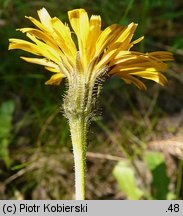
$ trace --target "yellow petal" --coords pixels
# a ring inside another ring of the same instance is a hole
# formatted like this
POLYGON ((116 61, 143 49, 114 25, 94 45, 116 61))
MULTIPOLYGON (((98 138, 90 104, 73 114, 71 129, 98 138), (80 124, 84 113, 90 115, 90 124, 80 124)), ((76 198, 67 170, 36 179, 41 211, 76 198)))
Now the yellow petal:
POLYGON ((112 75, 116 75, 121 77, 122 79, 127 77, 128 76, 132 77, 137 76, 146 79, 152 80, 158 83, 163 86, 167 83, 167 81, 166 77, 159 72, 154 68, 137 67, 132 67, 134 68, 122 68, 116 69, 116 72, 114 72, 113 70, 112 75))
POLYGON ((123 28, 118 37, 117 39, 116 37, 115 43, 113 43, 110 47, 110 49, 116 48, 116 44, 118 47, 119 49, 119 46, 121 50, 125 49, 127 50, 128 45, 129 47, 130 41, 131 41, 135 31, 137 27, 137 24, 133 23, 132 23, 127 26, 128 27, 123 28))
POLYGON ((64 74, 58 73, 52 76, 51 77, 48 81, 45 82, 46 85, 59 85, 61 82, 64 76, 62 75, 64 74))
POLYGON ((80 52, 82 62, 84 67, 86 67, 87 63, 87 40, 89 32, 89 19, 87 14, 85 10, 83 9, 74 9, 76 10, 69 11, 68 14, 71 25, 77 37, 78 41, 79 49, 81 53, 80 52))
POLYGON ((128 74, 121 76, 121 74, 117 74, 117 76, 124 80, 127 84, 131 84, 132 83, 138 87, 138 88, 142 90, 146 90, 146 87, 144 83, 138 79, 128 74))
POLYGON ((28 33, 27 32, 27 37, 29 37, 33 42, 37 44, 37 48, 42 56, 44 56, 48 59, 53 61, 58 64, 59 64, 60 61, 61 51, 60 51, 56 49, 53 48, 55 47, 49 46, 49 45, 45 43, 40 41, 41 40, 35 39, 37 38, 33 36, 28 33))
POLYGON ((100 56, 102 54, 109 44, 111 42, 115 39, 121 30, 121 27, 119 25, 116 24, 112 25, 103 30, 99 37, 96 43, 96 51, 94 57, 100 56))
POLYGON ((153 71, 138 71, 140 72, 131 73, 129 74, 141 77, 145 79, 153 80, 154 81, 163 86, 167 83, 167 78, 159 72, 153 71))
POLYGON ((133 46, 134 45, 140 42, 144 39, 144 36, 143 36, 139 38, 134 41, 133 41, 129 44, 129 48, 127 49, 131 49, 133 46))
POLYGON ((111 44, 109 46, 107 50, 102 57, 102 58, 97 67, 98 68, 102 67, 104 65, 108 64, 109 61, 114 58, 114 56, 118 54, 120 50, 127 50, 131 48, 135 43, 137 43, 143 39, 143 37, 142 37, 138 39, 133 42, 130 43, 131 40, 133 36, 137 26, 137 24, 132 23, 126 27, 122 27, 121 26, 120 31, 113 40, 114 41, 110 41, 111 44))
MULTIPOLYGON (((130 23, 121 35, 117 40, 116 42, 120 42, 121 43, 119 47, 121 51, 122 50, 128 50, 130 47, 130 43, 134 35, 134 33, 137 27, 137 24, 133 23, 131 23, 131 25, 130 23)), ((140 40, 142 39, 144 38, 140 38, 140 40)), ((138 39, 137 42, 139 41, 138 39)))
POLYGON ((92 15, 90 19, 89 28, 89 33, 87 41, 87 59, 89 63, 93 58, 93 56, 95 52, 95 45, 94 45, 98 39, 100 34, 101 34, 101 18, 100 16, 92 15))
MULTIPOLYGON (((45 69, 51 72, 56 73, 61 73, 60 70, 60 68, 55 68, 47 66, 45 66, 45 69)), ((65 77, 65 74, 62 73, 64 77, 65 77)))
POLYGON ((10 44, 9 45, 8 49, 10 50, 15 49, 20 49, 31 53, 36 55, 40 55, 39 48, 34 44, 30 42, 24 41, 26 40, 16 39, 9 39, 10 44))
POLYGON ((25 61, 30 63, 37 64, 49 67, 54 68, 59 71, 59 69, 58 65, 44 58, 45 59, 36 58, 22 57, 20 58, 24 60, 25 60, 25 61))
POLYGON ((127 51, 129 52, 121 52, 119 56, 121 57, 116 59, 111 63, 111 67, 113 67, 109 73, 111 75, 115 75, 120 76, 122 79, 126 79, 127 76, 130 76, 130 80, 132 80, 132 78, 134 83, 135 81, 137 86, 138 86, 137 79, 133 79, 135 75, 136 76, 146 79, 152 80, 160 84, 160 85, 164 85, 168 82, 167 81, 166 77, 159 72, 164 72, 167 68, 167 64, 165 64, 162 60, 162 59, 165 61, 171 59, 171 55, 167 52, 157 52, 152 54, 150 53, 142 54, 144 53, 137 52, 131 51, 133 52, 127 51), (158 55, 159 59, 157 57, 158 55))
MULTIPOLYGON (((55 17, 55 18, 52 19, 52 25, 55 32, 56 33, 52 36, 54 37, 56 41, 59 46, 67 56, 69 58, 73 61, 71 62, 75 62, 76 58, 76 54, 77 50, 75 45, 72 39, 70 29, 62 23, 59 19, 55 17)), ((73 64, 74 66, 74 63, 73 64)))
POLYGON ((34 18, 29 16, 25 16, 25 18, 29 19, 31 22, 41 30, 44 32, 47 32, 48 30, 43 24, 34 18))
POLYGON ((151 57, 155 57, 155 58, 160 60, 163 61, 170 61, 174 60, 173 54, 171 52, 165 51, 157 51, 155 52, 151 52, 147 54, 151 57))
POLYGON ((20 28, 22 29, 17 29, 20 31, 24 33, 28 33, 33 36, 34 36, 39 39, 43 41, 49 45, 53 47, 58 50, 58 47, 56 42, 49 34, 37 29, 31 28, 20 28))
MULTIPOLYGON (((124 51, 121 52, 117 54, 118 58, 114 58, 110 63, 110 66, 118 65, 118 67, 125 68, 138 67, 155 68, 156 70, 163 71, 167 69, 167 64, 165 64, 159 57, 159 59, 155 57, 148 53, 145 54, 143 53, 131 51, 132 52, 128 51, 126 52, 124 51)), ((165 61, 165 57, 163 60, 165 61)), ((168 60, 167 58, 166 60, 168 60)))
POLYGON ((40 19, 40 20, 44 27, 50 30, 52 30, 51 21, 51 17, 45 8, 40 9, 42 10, 38 10, 38 15, 40 19))
POLYGON ((17 39, 9 39, 10 43, 9 48, 9 50, 14 49, 19 49, 30 52, 30 53, 41 56, 45 56, 46 58, 50 60, 50 59, 56 63, 59 63, 60 61, 60 55, 55 49, 48 45, 38 40, 33 36, 27 33, 27 35, 32 41, 36 43, 36 44, 31 43, 23 40, 17 39))

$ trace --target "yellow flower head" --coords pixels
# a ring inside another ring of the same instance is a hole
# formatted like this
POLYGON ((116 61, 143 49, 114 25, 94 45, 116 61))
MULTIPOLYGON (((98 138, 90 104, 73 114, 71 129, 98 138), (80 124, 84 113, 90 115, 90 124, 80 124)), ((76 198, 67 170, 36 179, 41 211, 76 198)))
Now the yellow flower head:
POLYGON ((130 51, 133 45, 141 41, 144 38, 142 37, 134 41, 131 41, 138 24, 132 23, 127 26, 122 26, 114 24, 101 31, 101 16, 92 15, 89 19, 88 15, 84 9, 77 9, 69 11, 68 14, 69 19, 72 30, 67 24, 63 24, 57 17, 51 17, 45 8, 38 11, 39 21, 31 17, 27 17, 37 28, 23 28, 19 29, 21 32, 26 33, 27 36, 32 42, 19 39, 10 39, 9 49, 21 49, 38 56, 39 58, 20 57, 28 62, 43 65, 47 69, 55 74, 50 77, 52 78, 45 83, 59 85, 63 77, 67 77, 69 82, 78 76, 82 74, 86 84, 92 79, 96 79, 105 74, 109 76, 117 76, 124 80, 127 83, 132 83, 141 89, 146 89, 145 83, 138 79, 139 77, 152 80, 163 86, 167 81, 165 77, 161 72, 165 71, 167 67, 167 64, 163 62, 173 60, 172 53, 163 51, 157 52, 145 53, 130 51), (75 34, 77 38, 77 42, 76 44, 74 38, 75 34))

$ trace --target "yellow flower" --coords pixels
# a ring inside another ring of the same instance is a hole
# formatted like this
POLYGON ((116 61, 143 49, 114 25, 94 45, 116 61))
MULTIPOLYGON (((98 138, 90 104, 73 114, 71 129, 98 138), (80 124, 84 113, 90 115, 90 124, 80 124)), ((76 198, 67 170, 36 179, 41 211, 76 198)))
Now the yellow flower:
POLYGON ((45 8, 38 11, 39 21, 31 17, 26 17, 38 28, 23 28, 19 29, 21 32, 26 33, 27 37, 33 42, 29 42, 19 39, 10 39, 9 49, 21 49, 38 56, 37 58, 20 57, 28 62, 43 65, 48 70, 55 73, 45 84, 52 84, 59 85, 63 77, 67 77, 68 81, 82 73, 87 84, 91 79, 95 79, 105 74, 109 76, 117 76, 124 80, 127 83, 132 83, 141 89, 146 89, 145 84, 138 78, 150 79, 162 85, 164 85, 167 81, 164 75, 161 73, 167 69, 167 64, 163 62, 173 60, 172 53, 163 51, 157 52, 145 53, 130 51, 133 45, 143 40, 143 36, 135 41, 131 41, 138 24, 132 23, 127 26, 122 26, 114 24, 101 31, 101 20, 100 16, 92 15, 89 20, 88 15, 84 9, 77 9, 69 11, 68 15, 72 30, 70 28, 67 24, 63 24, 57 17, 51 17, 45 8), (77 43, 75 43, 75 34, 77 38, 77 43))
POLYGON ((21 49, 37 56, 37 58, 20 57, 28 62, 42 65, 48 70, 54 73, 46 83, 49 84, 59 85, 62 79, 66 76, 68 83, 68 87, 65 94, 63 104, 64 113, 68 120, 71 136, 74 157, 75 177, 76 199, 82 201, 85 197, 85 168, 87 140, 86 135, 89 127, 89 123, 96 114, 98 102, 98 98, 102 82, 107 78, 111 76, 118 76, 127 83, 132 83, 141 89, 146 89, 145 84, 138 78, 150 79, 164 86, 167 80, 161 72, 166 71, 167 64, 163 62, 173 60, 173 55, 169 52, 159 52, 143 53, 129 50, 144 38, 142 37, 134 41, 131 41, 138 24, 132 23, 127 26, 122 26, 114 24, 101 31, 101 17, 93 15, 89 19, 88 15, 84 9, 77 9, 68 12, 69 19, 72 31, 68 25, 62 23, 58 18, 50 16, 44 8, 38 11, 39 21, 31 17, 26 17, 38 28, 22 28, 18 30, 25 33, 32 42, 19 39, 10 39, 9 49, 21 49))

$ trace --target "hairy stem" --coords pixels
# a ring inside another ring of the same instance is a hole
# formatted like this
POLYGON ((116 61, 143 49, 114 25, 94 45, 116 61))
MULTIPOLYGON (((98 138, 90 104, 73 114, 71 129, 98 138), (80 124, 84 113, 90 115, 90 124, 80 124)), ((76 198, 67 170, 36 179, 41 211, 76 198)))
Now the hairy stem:
POLYGON ((84 71, 82 74, 79 67, 81 65, 78 65, 77 77, 76 74, 72 76, 68 79, 69 87, 65 97, 63 106, 65 115, 69 122, 74 157, 75 175, 75 192, 76 200, 85 200, 85 170, 86 152, 87 130, 89 126, 89 123, 94 115, 94 111, 96 110, 96 106, 99 93, 100 93, 99 88, 100 83, 96 82, 96 77, 91 80, 87 80, 84 71), (95 89, 95 83, 97 86, 97 92, 95 89))
POLYGON ((69 119, 70 128, 72 144, 73 148, 74 159, 75 175, 75 199, 78 200, 84 200, 85 198, 85 171, 86 151, 86 123, 85 118, 80 116, 81 117, 69 119))

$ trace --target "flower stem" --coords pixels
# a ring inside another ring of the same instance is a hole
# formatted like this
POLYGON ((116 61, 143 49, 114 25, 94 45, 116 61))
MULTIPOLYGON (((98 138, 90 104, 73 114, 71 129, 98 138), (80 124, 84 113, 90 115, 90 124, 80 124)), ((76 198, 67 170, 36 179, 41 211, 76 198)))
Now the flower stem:
POLYGON ((79 116, 74 118, 69 119, 69 123, 70 127, 71 137, 73 149, 74 158, 75 176, 75 199, 78 200, 84 200, 85 198, 85 171, 86 151, 86 123, 87 123, 84 117, 79 116))

